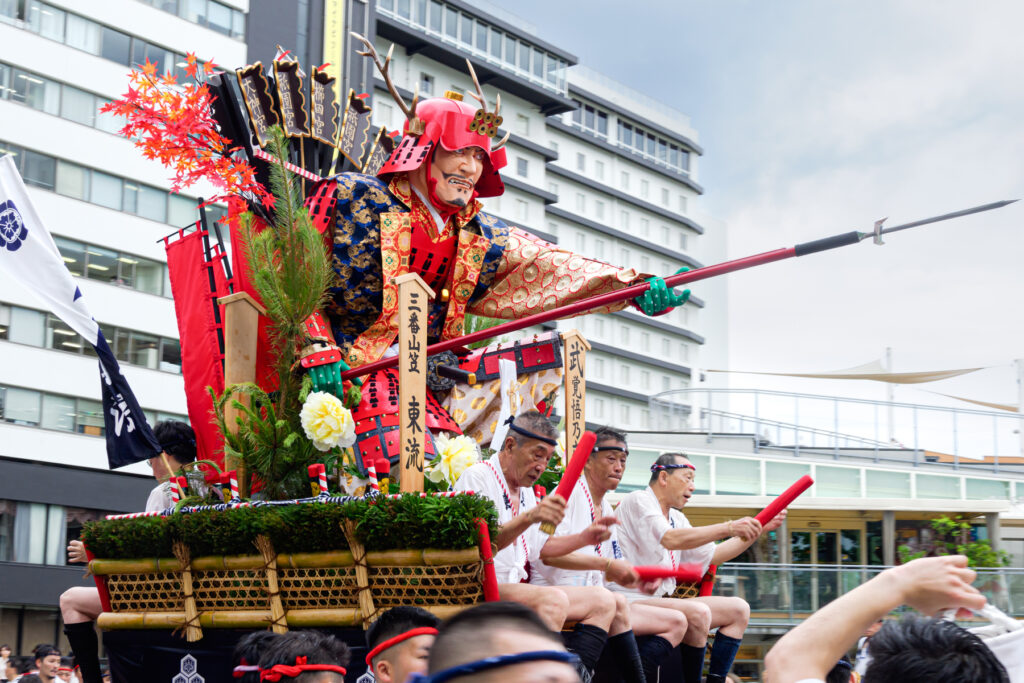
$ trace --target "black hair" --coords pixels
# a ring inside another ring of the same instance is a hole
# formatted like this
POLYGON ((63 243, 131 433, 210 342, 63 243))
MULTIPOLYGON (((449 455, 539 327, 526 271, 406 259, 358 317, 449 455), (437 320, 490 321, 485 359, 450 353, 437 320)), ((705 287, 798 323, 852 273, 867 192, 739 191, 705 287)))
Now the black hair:
POLYGON ((184 465, 195 461, 197 456, 195 434, 192 428, 184 422, 173 420, 165 420, 157 423, 153 431, 164 452, 173 457, 180 464, 184 465))
POLYGON ((367 647, 371 650, 381 643, 392 638, 415 628, 426 627, 438 628, 441 623, 439 618, 421 608, 410 606, 398 606, 385 611, 379 617, 369 628, 366 634, 367 647))
POLYGON ((64 668, 73 668, 74 664, 74 658, 70 656, 61 656, 60 666, 64 668))
MULTIPOLYGON (((346 644, 332 635, 311 630, 285 632, 272 640, 260 658, 258 665, 262 669, 268 669, 279 664, 294 666, 298 657, 306 657, 309 664, 331 664, 347 668, 350 658, 350 651, 346 644)), ((322 677, 325 672, 307 671, 292 679, 295 683, 312 683, 322 677)), ((338 681, 344 680, 342 676, 338 674, 338 681)))
POLYGON ((852 664, 848 656, 843 655, 833 668, 828 673, 825 679, 825 683, 849 683, 852 670, 852 664))
POLYGON ((627 436, 625 433, 610 427, 605 426, 595 430, 595 444, 599 444, 604 441, 615 441, 623 444, 627 444, 627 436))
POLYGON ((881 683, 889 681, 900 681, 906 683, 932 683, 945 680, 961 683, 1010 683, 1007 671, 980 638, 952 622, 934 618, 909 617, 897 622, 886 622, 870 641, 871 661, 863 679, 865 683, 881 683))
MULTIPOLYGON (((678 459, 687 459, 687 457, 684 453, 678 452, 662 453, 653 464, 653 466, 664 466, 678 464, 678 459)), ((648 484, 652 485, 656 483, 661 472, 667 470, 653 470, 648 484)))
MULTIPOLYGON (((237 642, 232 654, 232 667, 244 664, 251 665, 258 665, 262 655, 268 648, 272 642, 278 638, 280 634, 265 630, 249 633, 237 642)), ((237 680, 241 683, 259 683, 261 674, 257 671, 243 673, 237 680)))
MULTIPOLYGON (((522 428, 539 436, 555 440, 557 440, 559 435, 555 427, 549 419, 536 410, 531 410, 523 413, 516 417, 513 423, 516 427, 522 428)), ((532 437, 530 437, 519 433, 510 429, 507 436, 513 438, 516 445, 521 445, 532 437)))
POLYGON ((484 603, 458 613, 443 623, 431 650, 428 672, 432 674, 438 671, 493 655, 492 637, 496 632, 508 631, 538 635, 552 641, 554 649, 564 649, 560 635, 550 631, 537 614, 524 605, 505 601, 484 603))
POLYGON ((19 683, 42 683, 41 679, 38 675, 34 674, 24 674, 18 679, 19 683))
POLYGON ((34 648, 32 658, 34 662, 40 659, 44 659, 48 656, 53 655, 61 656, 60 650, 55 646, 51 644, 39 644, 34 648))

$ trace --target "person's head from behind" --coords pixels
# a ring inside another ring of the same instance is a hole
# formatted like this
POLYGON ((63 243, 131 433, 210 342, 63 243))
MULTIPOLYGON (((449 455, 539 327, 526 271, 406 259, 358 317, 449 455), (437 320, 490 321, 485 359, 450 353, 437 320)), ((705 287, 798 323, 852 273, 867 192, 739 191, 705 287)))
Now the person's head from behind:
POLYGON ((527 683, 537 681, 552 683, 576 683, 580 680, 574 664, 575 658, 567 652, 559 635, 551 632, 534 612, 524 606, 509 602, 491 602, 461 612, 442 624, 431 651, 428 670, 430 680, 436 683, 455 681, 459 683, 485 683, 491 681, 506 683, 527 683))
POLYGON ((440 620, 430 613, 417 607, 403 606, 387 610, 371 625, 366 635, 368 649, 367 665, 372 671, 376 681, 383 683, 405 683, 410 674, 426 672, 431 647, 435 639, 440 620))
POLYGON ((344 678, 350 655, 347 645, 333 636, 315 631, 292 631, 279 636, 270 643, 259 660, 261 680, 274 682, 285 681, 300 683, 344 683, 344 678))
POLYGON ((44 681, 51 681, 55 679, 61 662, 61 653, 55 646, 48 644, 39 644, 33 651, 33 657, 34 667, 38 672, 40 679, 44 681))
POLYGON ((934 618, 910 617, 899 621, 886 622, 871 639, 870 650, 872 659, 863 679, 865 683, 885 683, 896 681, 903 683, 934 683, 944 681, 955 681, 959 683, 1009 683, 1008 673, 989 648, 975 635, 961 628, 952 622, 934 618))
POLYGON ((234 679, 240 683, 259 683, 260 677, 258 664, 262 655, 279 635, 270 631, 256 631, 247 635, 238 641, 233 652, 234 679))
POLYGON ((825 683, 852 683, 855 679, 853 675, 853 667, 848 657, 844 655, 829 672, 826 676, 825 683))
POLYGON ((194 431, 189 425, 183 422, 174 420, 165 420, 157 423, 152 431, 160 444, 162 450, 161 454, 149 459, 149 464, 153 471, 154 477, 159 481, 165 481, 184 465, 194 462, 197 456, 197 450, 194 431))

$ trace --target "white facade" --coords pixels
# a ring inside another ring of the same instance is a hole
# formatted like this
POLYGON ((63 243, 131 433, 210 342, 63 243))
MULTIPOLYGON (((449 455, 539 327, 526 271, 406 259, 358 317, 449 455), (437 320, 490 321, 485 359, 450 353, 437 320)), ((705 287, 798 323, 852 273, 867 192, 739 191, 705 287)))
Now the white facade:
MULTIPOLYGON (((245 63, 244 23, 248 0, 211 0, 182 7, 181 16, 161 8, 176 4, 128 0, 31 2, 0 4, 0 40, 6 46, 0 59, 0 147, 16 156, 32 199, 80 285, 85 300, 119 358, 125 375, 150 421, 167 416, 184 418, 186 409, 177 345, 178 332, 160 238, 196 219, 195 196, 213 194, 211 187, 194 187, 181 196, 168 196, 170 172, 157 162, 145 160, 133 144, 115 133, 121 124, 96 109, 127 91, 129 64, 145 58, 179 69, 185 52, 195 51, 199 60, 233 65, 245 63)), ((0 273, 0 456, 107 469, 100 408, 100 379, 95 359, 83 353, 82 341, 47 313, 35 297, 0 273)), ((144 462, 125 470, 149 473, 144 462)))

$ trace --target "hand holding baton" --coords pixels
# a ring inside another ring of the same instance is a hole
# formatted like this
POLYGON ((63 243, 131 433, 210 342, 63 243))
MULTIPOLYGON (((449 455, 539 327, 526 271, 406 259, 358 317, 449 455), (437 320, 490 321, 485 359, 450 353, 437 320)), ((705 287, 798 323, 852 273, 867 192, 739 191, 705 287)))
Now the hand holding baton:
POLYGON ((763 510, 754 517, 763 526, 769 522, 815 482, 809 475, 804 475, 775 499, 763 510))
MULTIPOLYGON (((564 500, 568 500, 582 472, 584 466, 593 451, 596 440, 595 434, 586 430, 577 445, 554 494, 561 496, 564 500)), ((546 522, 541 524, 540 529, 547 534, 552 536, 557 528, 554 524, 546 522)))

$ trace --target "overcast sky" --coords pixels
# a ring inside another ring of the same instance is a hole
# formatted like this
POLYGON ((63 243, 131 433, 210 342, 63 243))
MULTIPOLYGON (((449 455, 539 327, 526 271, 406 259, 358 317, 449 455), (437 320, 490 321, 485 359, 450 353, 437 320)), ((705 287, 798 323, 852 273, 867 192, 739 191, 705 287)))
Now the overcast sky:
MULTIPOLYGON (((888 216, 890 225, 1024 194, 1024 3, 1014 2, 757 0, 689 0, 628 2, 604 0, 518 0, 505 6, 538 26, 540 36, 576 54, 581 62, 662 100, 689 115, 705 150, 698 176, 706 191, 697 209, 726 221, 732 258, 854 229, 869 231, 876 219, 888 216)), ((1007 403, 1018 402, 1013 359, 1024 357, 1024 233, 1024 201, 998 211, 893 235, 881 249, 869 243, 730 275, 730 356, 732 368, 804 372, 852 367, 880 357, 891 345, 897 371, 984 366, 998 366, 975 375, 924 386, 936 391, 1007 403)), ((884 387, 873 383, 775 379, 736 375, 732 385, 884 398, 884 387)), ((931 394, 900 387, 896 400, 954 405, 931 394)))

